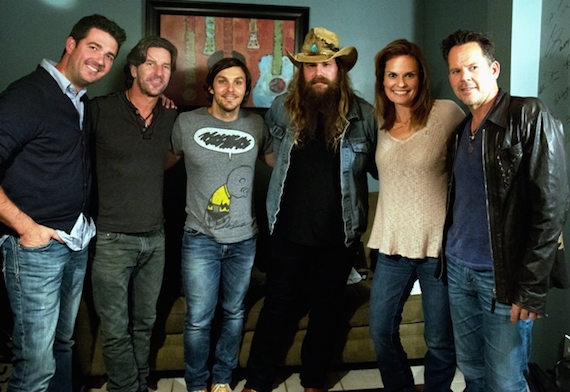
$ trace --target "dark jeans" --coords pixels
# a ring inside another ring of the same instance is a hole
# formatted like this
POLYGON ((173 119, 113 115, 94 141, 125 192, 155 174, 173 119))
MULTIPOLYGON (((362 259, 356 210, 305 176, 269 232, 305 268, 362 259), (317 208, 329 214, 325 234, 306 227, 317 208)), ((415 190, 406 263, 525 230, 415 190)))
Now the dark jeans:
POLYGON ((148 359, 150 348, 150 340, 156 316, 156 304, 162 283, 164 264, 165 241, 164 232, 160 230, 152 233, 136 234, 129 234, 102 232, 97 234, 97 240, 91 275, 92 279, 94 304, 101 321, 101 332, 103 357, 108 376, 107 391, 147 391, 146 379, 149 373, 148 359))
POLYGON ((246 387, 262 392, 271 391, 276 369, 283 357, 284 344, 296 330, 300 319, 309 312, 309 321, 306 335, 303 341, 301 354, 302 366, 300 376, 303 388, 324 388, 327 373, 338 326, 340 304, 347 280, 357 249, 357 244, 348 248, 343 245, 332 247, 315 247, 296 244, 272 236, 272 258, 267 270, 267 292, 257 325, 253 340, 247 368, 247 380, 246 387))
POLYGON ((370 331, 375 347, 378 365, 386 392, 415 392, 414 381, 406 354, 401 343, 399 330, 404 305, 409 296, 415 280, 419 279, 422 292, 422 306, 425 323, 424 337, 428 350, 424 358, 425 372, 424 392, 442 392, 449 391, 456 369, 454 344, 447 285, 434 277, 437 258, 414 259, 398 256, 391 256, 379 253, 370 297, 370 331))

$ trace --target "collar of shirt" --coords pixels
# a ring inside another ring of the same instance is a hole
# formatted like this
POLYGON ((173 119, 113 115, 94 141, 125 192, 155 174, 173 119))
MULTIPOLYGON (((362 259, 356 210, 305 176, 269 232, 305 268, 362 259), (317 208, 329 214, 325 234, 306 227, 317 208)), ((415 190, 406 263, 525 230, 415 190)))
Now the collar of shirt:
POLYGON ((84 105, 81 99, 86 93, 88 89, 84 88, 77 92, 74 85, 55 67, 56 63, 54 61, 47 59, 43 59, 40 65, 43 68, 52 76, 64 94, 71 100, 79 115, 79 125, 81 129, 83 128, 84 110, 84 105))

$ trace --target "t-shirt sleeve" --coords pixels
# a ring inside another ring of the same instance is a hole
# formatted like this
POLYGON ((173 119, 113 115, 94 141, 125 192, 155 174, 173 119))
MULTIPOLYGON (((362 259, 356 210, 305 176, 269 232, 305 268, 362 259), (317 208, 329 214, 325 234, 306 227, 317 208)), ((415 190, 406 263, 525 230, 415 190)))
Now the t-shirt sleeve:
POLYGON ((176 119, 173 126, 171 138, 171 149, 174 154, 179 155, 183 155, 182 144, 182 128, 180 123, 183 116, 181 113, 176 119))
POLYGON ((260 155, 267 155, 273 152, 273 148, 272 137, 268 129, 267 125, 264 120, 263 123, 263 129, 262 133, 263 137, 263 147, 260 151, 260 155))

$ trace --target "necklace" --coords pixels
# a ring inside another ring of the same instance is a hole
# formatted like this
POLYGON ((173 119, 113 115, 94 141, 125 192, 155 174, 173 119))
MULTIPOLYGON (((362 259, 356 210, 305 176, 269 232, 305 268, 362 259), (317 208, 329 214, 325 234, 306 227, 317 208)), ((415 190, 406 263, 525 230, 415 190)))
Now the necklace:
POLYGON ((139 110, 137 108, 136 113, 140 118, 143 122, 144 124, 144 128, 147 129, 148 129, 150 125, 147 120, 153 115, 153 112, 150 112, 148 116, 144 117, 140 114, 139 110))
POLYGON ((153 116, 154 112, 152 111, 145 117, 142 116, 138 108, 136 108, 130 99, 130 95, 129 90, 126 90, 125 94, 127 99, 135 108, 135 113, 142 122, 143 126, 141 127, 140 131, 143 136, 143 139, 150 139, 151 137, 152 132, 151 132, 147 134, 147 132, 151 124, 147 121, 153 116))
POLYGON ((474 129, 476 130, 470 130, 469 139, 468 152, 471 153, 472 153, 474 148, 472 143, 475 139, 477 133, 479 129, 479 128, 474 129))
MULTIPOLYGON (((138 108, 135 107, 136 111, 135 112, 139 117, 142 121, 144 124, 144 128, 147 129, 150 125, 148 122, 149 118, 153 115, 153 111, 152 111, 145 117, 142 116, 138 108)), ((129 90, 126 90, 125 94, 128 101, 134 106, 130 98, 130 95, 129 90)))

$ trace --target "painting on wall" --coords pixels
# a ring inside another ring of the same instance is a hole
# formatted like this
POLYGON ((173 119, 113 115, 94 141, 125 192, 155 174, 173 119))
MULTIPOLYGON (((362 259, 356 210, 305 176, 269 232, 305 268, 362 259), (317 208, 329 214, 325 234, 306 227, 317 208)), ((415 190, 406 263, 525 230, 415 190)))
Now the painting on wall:
POLYGON ((268 108, 276 97, 285 93, 295 70, 293 65, 286 54, 286 50, 296 53, 299 49, 308 30, 309 8, 239 4, 147 0, 147 34, 157 34, 171 41, 178 49, 176 68, 165 94, 181 108, 190 108, 208 105, 207 94, 203 87, 209 67, 221 58, 228 57, 236 57, 246 64, 252 76, 252 91, 246 107, 268 108))

